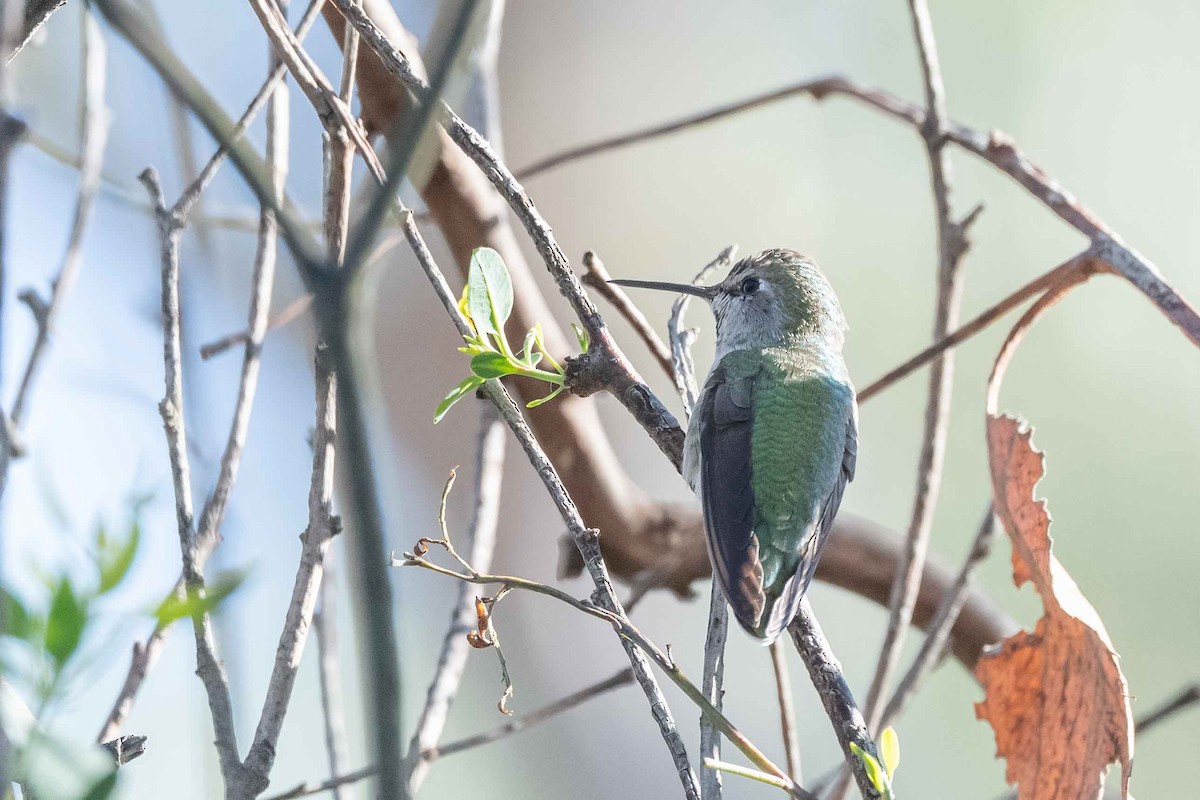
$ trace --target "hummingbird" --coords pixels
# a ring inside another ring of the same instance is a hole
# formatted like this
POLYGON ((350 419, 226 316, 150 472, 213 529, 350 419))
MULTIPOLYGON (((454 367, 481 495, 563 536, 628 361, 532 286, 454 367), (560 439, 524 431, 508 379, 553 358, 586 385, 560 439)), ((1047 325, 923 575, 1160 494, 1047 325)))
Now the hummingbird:
POLYGON ((702 503, 708 551, 715 575, 739 624, 763 645, 772 643, 790 623, 811 580, 848 483, 854 478, 857 453, 857 402, 842 353, 847 324, 831 285, 812 260, 790 249, 770 249, 738 261, 720 284, 705 286, 636 280, 613 280, 618 285, 690 294, 708 300, 716 320, 716 347, 713 364, 689 422, 684 448, 683 475, 702 503))

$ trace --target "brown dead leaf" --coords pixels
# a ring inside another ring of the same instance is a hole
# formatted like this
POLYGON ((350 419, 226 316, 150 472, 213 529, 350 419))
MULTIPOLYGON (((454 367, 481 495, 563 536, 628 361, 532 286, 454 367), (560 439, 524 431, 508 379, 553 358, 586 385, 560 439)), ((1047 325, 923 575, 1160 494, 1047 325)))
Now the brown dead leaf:
POLYGON ((1007 639, 998 652, 982 656, 975 672, 985 689, 985 700, 975 706, 978 718, 987 720, 994 729, 998 756, 1007 758, 1007 781, 1018 784, 1019 800, 1096 800, 1102 789, 1105 768, 1114 761, 1122 765, 1122 794, 1127 798, 1133 746, 1132 720, 1126 682, 1118 663, 1118 656, 1097 613, 1053 554, 1045 500, 1034 499, 1034 488, 1043 475, 1043 454, 1032 447, 1030 430, 1012 416, 989 414, 987 432, 996 511, 1013 543, 1014 582, 1019 586, 1031 580, 1042 599, 1045 613, 1032 633, 1023 632, 1007 639))

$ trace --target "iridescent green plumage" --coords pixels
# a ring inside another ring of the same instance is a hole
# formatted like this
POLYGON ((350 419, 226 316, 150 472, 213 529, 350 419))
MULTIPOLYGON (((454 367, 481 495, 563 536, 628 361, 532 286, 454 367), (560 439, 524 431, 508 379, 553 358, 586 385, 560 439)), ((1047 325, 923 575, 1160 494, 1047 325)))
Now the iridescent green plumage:
POLYGON ((844 326, 833 292, 812 263, 789 251, 768 251, 737 264, 713 301, 718 318, 718 359, 709 377, 689 427, 684 471, 702 499, 713 568, 739 621, 748 632, 766 642, 773 641, 791 619, 810 580, 846 484, 853 477, 857 448, 855 396, 840 353, 844 326))
POLYGON ((643 281, 616 281, 624 285, 679 291, 710 299, 717 322, 717 346, 714 364, 689 423, 684 455, 684 475, 701 499, 712 569, 742 627, 765 644, 774 641, 791 620, 812 577, 847 483, 853 479, 857 454, 857 416, 855 396, 841 353, 846 324, 834 292, 814 263, 792 250, 768 250, 739 261, 719 286, 701 287, 643 281))

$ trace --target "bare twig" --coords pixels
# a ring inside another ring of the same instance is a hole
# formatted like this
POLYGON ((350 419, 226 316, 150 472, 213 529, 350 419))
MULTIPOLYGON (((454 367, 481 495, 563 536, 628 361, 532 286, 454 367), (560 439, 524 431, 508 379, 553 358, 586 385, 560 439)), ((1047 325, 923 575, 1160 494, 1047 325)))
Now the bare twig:
POLYGON ((24 420, 27 401, 38 369, 54 331, 56 321, 65 297, 73 288, 82 264, 82 247, 85 230, 90 219, 101 176, 109 122, 105 99, 107 51, 97 20, 89 7, 82 4, 82 53, 80 131, 80 165, 76 203, 67 245, 57 277, 52 281, 49 299, 45 301, 32 287, 23 291, 19 298, 28 305, 36 323, 37 331, 10 414, 12 423, 19 428, 24 420))
MULTIPOLYGON (((440 752, 438 742, 444 729, 450 708, 457 694, 469 652, 466 634, 476 626, 473 595, 465 582, 460 589, 449 626, 445 635, 428 694, 409 747, 407 762, 411 771, 408 779, 410 794, 415 795, 423 782, 431 759, 425 753, 440 752)), ((473 513, 469 528, 471 552, 466 559, 474 568, 485 571, 490 568, 498 524, 504 453, 505 430, 491 403, 481 406, 480 432, 477 440, 473 513)))
POLYGON ((125 40, 146 59, 173 92, 184 101, 212 136, 223 145, 227 154, 260 203, 275 212, 281 235, 287 243, 306 282, 314 283, 328 279, 330 270, 320 249, 302 217, 285 195, 279 196, 273 191, 270 171, 262 160, 240 136, 239 126, 225 114, 217 103, 147 22, 144 15, 132 7, 128 0, 93 0, 93 5, 125 40))
MULTIPOLYGON (((866 716, 870 730, 878 731, 887 687, 901 657, 903 642, 911 621, 927 553, 941 481, 948 431, 953 381, 953 351, 946 351, 931 363, 922 447, 917 470, 917 483, 904 558, 895 573, 884 642, 866 699, 866 716)), ((942 339, 957 325, 962 293, 961 259, 967 250, 966 227, 973 215, 963 222, 953 220, 950 202, 951 166, 945 147, 946 108, 942 78, 932 28, 925 0, 909 0, 922 68, 928 110, 921 131, 928 155, 938 231, 938 285, 933 340, 942 339)))
MULTIPOLYGON (((691 346, 694 339, 694 330, 684 328, 684 316, 690 303, 690 295, 683 294, 673 302, 668 324, 668 332, 671 350, 672 375, 684 404, 684 415, 689 419, 698 397, 698 387, 694 364, 691 354, 691 346)), ((737 245, 729 245, 717 257, 698 272, 691 283, 698 285, 703 283, 711 273, 719 269, 725 269, 732 265, 737 249, 737 245)))
MULTIPOLYGON (((330 775, 338 775, 347 759, 347 737, 338 642, 337 605, 337 572, 335 568, 334 550, 330 548, 325 555, 323 580, 320 587, 319 604, 313 615, 313 628, 316 635, 318 656, 318 672, 324 737, 330 775)), ((331 790, 332 800, 342 800, 342 794, 337 786, 331 790)))
POLYGON ((270 796, 264 800, 292 800, 296 798, 310 796, 337 789, 375 775, 379 772, 375 766, 368 766, 356 771, 333 777, 318 784, 303 783, 283 793, 270 796))
MULTIPOLYGON (((319 608, 314 611, 313 621, 317 636, 322 713, 329 775, 338 776, 346 759, 345 715, 340 680, 340 662, 337 648, 336 573, 332 566, 332 548, 327 548, 322 559, 322 577, 318 591, 319 608)), ((348 236, 354 148, 345 130, 325 131, 323 139, 323 156, 325 161, 323 226, 327 256, 335 264, 342 265, 348 236)), ((318 410, 317 429, 325 432, 314 437, 314 462, 310 496, 309 531, 335 531, 332 509, 336 426, 336 377, 327 364, 316 368, 318 410)), ((342 47, 343 64, 338 97, 347 107, 351 109, 358 50, 357 37, 347 34, 342 47)), ((329 792, 333 800, 342 800, 341 786, 333 786, 329 792)), ((292 307, 311 305, 312 295, 304 295, 292 307)))
POLYGON ((584 254, 582 261, 585 270, 580 281, 594 290, 610 304, 630 325, 645 344, 660 366, 669 375, 673 374, 671 353, 668 347, 654 330, 644 315, 619 286, 609 283, 611 276, 598 256, 590 251, 584 254))
POLYGON ((632 669, 627 667, 610 677, 557 700, 521 718, 511 720, 488 731, 448 743, 422 752, 423 760, 430 761, 494 742, 520 732, 574 708, 609 691, 632 683, 634 679, 632 669))
MULTIPOLYGON (((704 659, 701 685, 705 696, 718 709, 722 708, 724 691, 723 683, 729 616, 727 603, 718 581, 711 582, 711 598, 704 650, 704 659)), ((668 325, 668 334, 670 342, 670 374, 674 381, 684 407, 684 414, 689 418, 698 396, 698 391, 691 349, 696 331, 683 328, 688 296, 683 294, 673 305, 668 325)), ((722 795, 722 772, 709 764, 721 762, 721 737, 714 724, 702 714, 700 721, 700 749, 703 768, 701 774, 701 796, 710 800, 718 800, 722 795)), ((696 276, 693 283, 700 282, 716 266, 732 257, 735 247, 730 246, 696 276)))
POLYGON ((1135 732, 1139 735, 1146 733, 1151 729, 1164 722, 1174 715, 1200 702, 1200 683, 1194 683, 1185 687, 1173 697, 1157 708, 1135 721, 1135 732))
POLYGON ((1022 286, 946 336, 871 383, 857 394, 860 404, 927 364, 939 355, 971 338, 1026 301, 1053 286, 1074 271, 1076 261, 1083 256, 1076 256, 1022 286))
MULTIPOLYGON (((224 137, 217 136, 218 148, 180 196, 181 207, 185 212, 189 212, 212 181, 221 165, 230 153, 230 144, 239 140, 260 111, 275 94, 287 73, 287 66, 276 57, 268 76, 237 121, 224 137)), ((302 41, 317 19, 323 0, 311 0, 293 35, 297 41, 302 41)), ((175 96, 194 109, 194 101, 184 92, 175 92, 175 96)), ((263 203, 273 210, 272 204, 263 203)), ((283 196, 281 191, 278 196, 283 196)))
MULTIPOLYGON (((415 796, 429 770, 452 705, 457 695, 469 653, 470 642, 467 637, 475 615, 469 586, 462 583, 442 645, 434 675, 406 757, 409 792, 415 796)), ((493 405, 484 403, 480 407, 480 428, 476 446, 475 479, 472 518, 469 524, 470 547, 469 562, 486 571, 491 565, 499 519, 499 506, 503 473, 505 431, 493 405)), ((503 0, 491 3, 485 34, 475 54, 473 75, 476 99, 485 121, 485 131, 497 149, 501 150, 500 104, 497 74, 499 52, 505 8, 503 0)), ((357 30, 347 25, 343 28, 348 41, 352 30, 356 47, 359 41, 357 30)), ((449 539, 445 526, 443 500, 442 517, 443 538, 449 539)))
MULTIPOLYGON (((280 311, 269 316, 267 324, 267 331, 285 326, 301 316, 311 307, 313 299, 312 294, 304 294, 280 311)), ((246 329, 237 333, 231 334, 202 346, 200 350, 200 355, 203 360, 207 360, 229 349, 247 341, 250 335, 246 329)))
POLYGON ((989 505, 970 551, 960 570, 952 590, 947 593, 929 626, 927 636, 909 669, 901 680, 884 709, 879 723, 881 728, 892 724, 903 710, 908 700, 917 690, 922 680, 941 660, 945 653, 950 631, 954 625, 965 601, 976 569, 990 551, 995 529, 995 519, 992 509, 989 505))
MULTIPOLYGON (((522 717, 513 719, 490 730, 423 751, 421 757, 423 761, 429 762, 494 742, 525 730, 575 708, 587 701, 633 682, 633 671, 627 667, 612 676, 553 702, 522 717)), ((315 794, 359 781, 375 774, 377 770, 371 766, 340 776, 335 777, 319 785, 303 784, 283 794, 270 797, 265 800, 283 800, 315 794)))
MULTIPOLYGON (((204 578, 197 554, 197 536, 194 521, 183 404, 179 290, 179 242, 183 226, 173 210, 166 207, 157 175, 153 169, 148 169, 140 176, 156 206, 162 249, 162 307, 166 393, 160 407, 168 444, 186 591, 193 596, 203 596, 204 578)), ((241 768, 228 683, 222 664, 217 654, 210 616, 202 611, 193 616, 197 656, 197 672, 205 688, 213 721, 216 744, 227 797, 237 797, 241 768)))
POLYGON ((786 649, 781 640, 776 640, 770 647, 770 651, 779 707, 781 732, 786 754, 789 774, 798 783, 802 783, 801 757, 795 724, 796 714, 792 690, 787 668, 786 649))
POLYGON ((878 800, 880 796, 867 774, 865 764, 850 749, 851 744, 878 758, 874 742, 843 676, 840 663, 834 658, 822 631, 813 614, 809 601, 806 597, 802 602, 798 613, 788 629, 821 699, 847 762, 865 800, 878 800))
MULTIPOLYGON (((728 629, 728 605, 718 581, 714 580, 711 585, 710 613, 706 632, 701 689, 707 699, 718 710, 722 709, 724 692, 723 685, 726 645, 728 629)), ((722 795, 722 777, 720 771, 707 766, 707 762, 721 760, 721 738, 715 724, 702 714, 700 720, 700 756, 706 766, 702 769, 700 779, 701 795, 704 800, 719 800, 722 795)))

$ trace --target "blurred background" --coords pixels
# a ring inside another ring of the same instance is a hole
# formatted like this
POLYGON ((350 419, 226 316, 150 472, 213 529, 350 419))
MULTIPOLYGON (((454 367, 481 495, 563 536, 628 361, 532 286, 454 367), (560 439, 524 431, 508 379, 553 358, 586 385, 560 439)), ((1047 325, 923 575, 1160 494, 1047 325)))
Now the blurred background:
MULTIPOLYGON (((731 242, 744 254, 777 245, 815 256, 837 290, 851 325, 845 355, 860 387, 929 343, 937 250, 925 152, 917 133, 847 101, 795 99, 657 141, 600 156, 531 180, 527 187, 572 260, 594 248, 614 275, 684 280, 731 242)), ((107 29, 112 127, 96 215, 86 234, 83 270, 41 375, 25 432, 30 456, 13 465, 1 515, 3 582, 36 597, 40 573, 75 569, 97 523, 124 525, 132 498, 149 494, 143 545, 128 585, 107 601, 70 696, 51 710, 50 729, 83 742, 94 738, 126 672, 131 644, 152 626, 147 616, 180 571, 168 466, 156 404, 163 394, 157 236, 135 174, 155 165, 171 199, 183 187, 165 89, 139 57, 107 29)), ((1049 471, 1038 492, 1049 499, 1057 554, 1104 619, 1129 681, 1136 716, 1200 676, 1200 492, 1200 356, 1143 297, 1116 278, 1100 277, 1074 293, 1033 330, 1010 370, 1001 405, 1032 422, 1049 471)), ((979 129, 1001 128, 1158 267, 1185 298, 1200 302, 1200 113, 1191 98, 1200 76, 1194 41, 1200 8, 1163 1, 935 3, 931 7, 952 117, 979 129)), ((570 145, 637 128, 836 71, 923 103, 919 67, 905 3, 596 3, 577 0, 509 2, 499 64, 505 151, 514 168, 570 145)), ((258 718, 305 526, 312 416, 310 321, 270 334, 247 450, 213 568, 247 567, 250 577, 217 619, 243 748, 258 718)), ((434 428, 433 407, 468 370, 451 326, 403 246, 383 270, 377 327, 392 467, 385 490, 391 543, 398 551, 435 532, 438 495, 448 468, 471 463, 478 411, 467 401, 434 428)), ((627 687, 516 737, 434 763, 423 797, 661 797, 678 795, 678 781, 639 691, 627 687)), ((199 345, 243 327, 254 234, 213 227, 185 235, 183 275, 188 416, 197 491, 211 484, 231 411, 240 358, 233 353, 202 363, 199 345)), ((176 626, 125 727, 149 738, 147 755, 122 772, 123 797, 215 798, 221 785, 191 634, 176 626)), ((965 264, 964 319, 1081 249, 1085 242, 1001 174, 953 150, 957 213, 984 202, 965 264)), ((907 797, 995 797, 1005 786, 990 727, 974 718, 981 690, 955 661, 935 673, 897 726, 904 754, 896 788, 907 797)), ((76 190, 75 172, 27 143, 13 159, 3 342, 3 397, 11 397, 35 329, 14 295, 29 284, 43 289, 60 264, 76 190)), ((519 715, 621 669, 626 659, 605 627, 538 596, 513 596, 497 619, 517 689, 511 705, 519 715)), ((947 469, 931 547, 943 562, 965 555, 988 498, 982 402, 991 359, 1014 317, 959 348, 947 469)), ((927 381, 922 372, 863 407, 858 475, 842 507, 902 531, 910 514, 927 381)), ((238 115, 265 75, 266 47, 257 19, 239 0, 158 4, 172 46, 231 114, 238 115)), ((15 62, 18 111, 37 134, 71 152, 76 148, 80 7, 70 3, 15 62)), ((562 523, 524 457, 510 445, 495 571, 554 581, 562 523)), ((409 729, 426 690, 456 587, 438 575, 394 572, 409 729)), ((783 759, 768 654, 737 632, 728 647, 726 711, 772 758, 783 759)), ((857 694, 866 694, 886 612, 858 597, 817 584, 812 602, 857 694)), ((272 791, 327 777, 311 640, 274 767, 272 791)), ((1141 797, 1182 796, 1200 736, 1200 715, 1188 715, 1138 742, 1132 790, 1141 797)), ((635 622, 699 677, 709 588, 698 584, 695 602, 655 593, 636 611, 635 622)), ((688 501, 687 488, 621 408, 608 396, 596 398, 628 471, 657 496, 688 501)), ((445 741, 498 725, 499 668, 491 651, 473 651, 445 741)), ((289 191, 314 220, 320 207, 320 131, 304 98, 293 93, 289 191)), ((790 660, 805 771, 814 777, 840 761, 836 743, 798 658, 790 660)), ((1031 589, 1013 589, 1007 540, 999 541, 979 580, 993 599, 1031 629, 1041 611, 1031 589)), ((367 760, 349 597, 341 606, 352 768, 367 760)), ((208 214, 253 219, 258 209, 232 169, 225 168, 204 200, 208 214)), ((608 321, 663 399, 674 395, 627 327, 611 313, 608 321)), ((422 39, 436 18, 435 2, 396 2, 401 19, 422 39)), ((285 252, 274 299, 278 309, 303 292, 285 252)), ((307 45, 332 74, 340 55, 320 22, 307 45)), ((698 713, 668 685, 675 716, 694 747, 698 713)), ((712 354, 711 319, 699 308, 697 362, 705 370, 712 354)), ((638 297, 650 320, 664 329, 671 297, 638 297)), ((727 777, 729 797, 770 797, 774 789, 727 777)), ((466 525, 469 482, 452 502, 451 525, 466 525)), ((188 133, 202 161, 214 145, 195 124, 188 133)), ((571 319, 547 278, 539 275, 562 323, 571 319)), ((591 587, 583 577, 564 585, 581 596, 591 587)), ((249 138, 263 147, 261 121, 249 138)), ((449 259, 431 228, 437 256, 449 259)))

